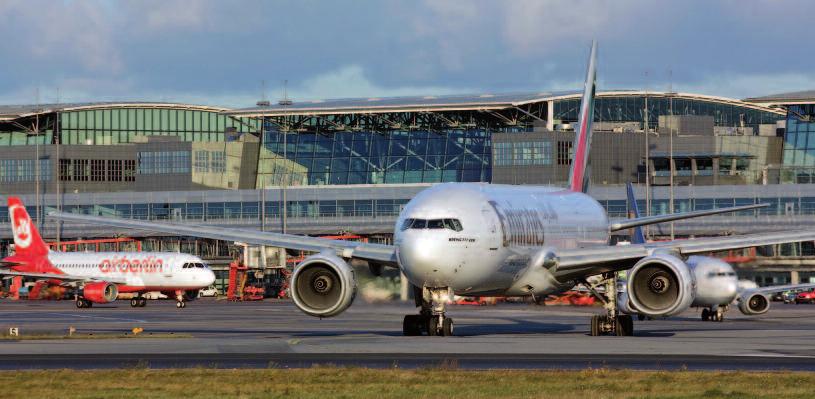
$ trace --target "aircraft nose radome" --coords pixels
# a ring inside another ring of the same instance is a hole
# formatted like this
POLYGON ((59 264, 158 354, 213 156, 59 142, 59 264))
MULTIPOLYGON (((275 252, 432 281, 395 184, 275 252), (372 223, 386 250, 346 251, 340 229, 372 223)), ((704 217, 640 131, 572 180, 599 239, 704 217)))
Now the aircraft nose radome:
POLYGON ((214 272, 211 270, 206 270, 204 281, 207 286, 214 284, 216 278, 214 272))
POLYGON ((449 276, 449 269, 446 265, 444 249, 440 238, 424 234, 407 234, 402 240, 399 246, 399 255, 403 271, 410 282, 417 286, 428 285, 448 285, 449 276))

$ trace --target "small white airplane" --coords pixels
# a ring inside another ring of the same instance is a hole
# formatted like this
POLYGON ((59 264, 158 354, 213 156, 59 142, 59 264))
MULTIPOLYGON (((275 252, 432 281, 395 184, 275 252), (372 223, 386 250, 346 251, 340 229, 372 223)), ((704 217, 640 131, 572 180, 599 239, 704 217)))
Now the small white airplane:
POLYGON ((628 270, 628 308, 649 316, 665 316, 677 314, 690 307, 699 292, 693 271, 700 263, 688 261, 692 255, 732 249, 799 241, 815 240, 815 230, 792 231, 629 245, 622 247, 608 245, 611 232, 656 223, 761 207, 757 205, 638 218, 611 223, 603 207, 588 194, 588 158, 591 139, 596 81, 596 46, 593 42, 581 102, 568 187, 503 185, 479 183, 448 183, 436 185, 419 193, 402 210, 394 228, 394 245, 360 243, 249 230, 158 223, 56 212, 48 214, 65 220, 264 245, 315 252, 297 265, 291 277, 291 295, 296 306, 305 313, 317 317, 328 317, 340 314, 352 304, 357 288, 354 269, 348 264, 367 265, 375 275, 384 267, 398 267, 413 286, 419 313, 405 316, 403 326, 404 335, 452 335, 454 322, 446 315, 445 305, 452 296, 543 296, 568 290, 592 276, 601 276, 610 299, 605 308, 605 314, 592 317, 591 334, 631 335, 633 331, 632 315, 621 314, 617 305, 616 271, 628 270))
POLYGON ((94 303, 108 303, 116 300, 119 293, 135 293, 136 297, 130 300, 133 307, 144 307, 147 301, 143 294, 150 291, 161 291, 177 298, 177 308, 185 308, 187 300, 197 297, 198 290, 212 284, 215 279, 214 272, 199 258, 188 254, 164 252, 77 252, 73 253, 50 251, 44 242, 20 199, 16 197, 9 197, 8 206, 15 246, 15 254, 0 260, 0 276, 11 277, 18 276, 34 278, 52 285, 71 286, 77 288, 76 303, 77 308, 89 308, 94 303))
MULTIPOLYGON (((722 321, 731 304, 736 302, 740 311, 746 315, 753 315, 764 314, 769 310, 771 301, 769 296, 775 293, 791 290, 801 290, 815 288, 815 283, 796 284, 759 287, 754 284, 748 285, 740 284, 735 270, 732 265, 718 258, 702 256, 692 256, 687 259, 687 264, 692 265, 693 275, 696 281, 696 295, 690 307, 702 308, 701 317, 703 321, 722 321)), ((628 314, 636 314, 641 321, 647 316, 628 308, 628 298, 624 285, 618 291, 618 301, 621 311, 628 314)), ((640 214, 632 186, 629 182, 627 186, 628 211, 633 218, 639 218, 640 214)), ((632 232, 631 244, 643 244, 647 242, 641 227, 635 227, 632 232)))

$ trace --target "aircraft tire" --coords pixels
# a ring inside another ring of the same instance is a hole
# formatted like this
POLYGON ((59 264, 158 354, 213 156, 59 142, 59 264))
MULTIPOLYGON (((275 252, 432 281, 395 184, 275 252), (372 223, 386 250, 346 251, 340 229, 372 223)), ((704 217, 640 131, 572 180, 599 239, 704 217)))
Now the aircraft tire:
POLYGON ((599 316, 595 315, 594 314, 591 318, 591 322, 590 335, 593 336, 598 336, 599 334, 599 316))
POLYGON ((426 319, 428 336, 435 336, 439 335, 440 331, 438 329, 437 316, 433 316, 426 319))
POLYGON ((416 336, 421 335, 421 325, 420 327, 421 319, 421 315, 405 315, 403 322, 403 336, 416 336))
POLYGON ((147 302, 147 299, 145 298, 139 298, 139 307, 145 307, 147 302))
POLYGON ((453 334, 453 320, 450 318, 446 318, 446 316, 443 320, 442 335, 445 336, 452 336, 453 334))
POLYGON ((710 313, 708 309, 706 308, 705 307, 702 311, 701 317, 703 321, 708 321, 710 318, 710 313))
POLYGON ((139 307, 140 305, 140 300, 137 298, 132 298, 130 301, 130 306, 133 307, 139 307))
POLYGON ((77 308, 84 308, 85 306, 84 301, 81 299, 77 299, 75 303, 77 308))

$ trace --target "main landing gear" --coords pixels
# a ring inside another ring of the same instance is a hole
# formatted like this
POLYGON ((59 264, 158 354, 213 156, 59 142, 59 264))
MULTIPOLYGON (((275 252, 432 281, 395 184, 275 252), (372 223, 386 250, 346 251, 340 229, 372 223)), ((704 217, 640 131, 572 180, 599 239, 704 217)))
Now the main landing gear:
POLYGON ((595 285, 584 283, 596 298, 597 298, 603 303, 606 315, 592 315, 590 334, 592 336, 608 335, 625 336, 629 336, 633 335, 633 317, 629 315, 620 314, 617 305, 617 284, 616 273, 604 273, 602 281, 595 285), (605 296, 596 291, 595 287, 600 285, 605 285, 605 296))
POLYGON ((130 300, 130 306, 133 307, 145 307, 148 300, 140 295, 135 297, 130 300))
POLYGON ((726 311, 726 307, 716 306, 711 306, 713 307, 703 308, 702 312, 701 317, 703 321, 715 321, 722 322, 724 319, 724 315, 726 311))
POLYGON ((176 291, 176 297, 177 301, 176 306, 179 310, 186 307, 186 303, 184 299, 184 291, 176 291))
POLYGON ((403 322, 403 332, 405 336, 417 336, 425 333, 429 336, 451 336, 453 333, 453 320, 445 316, 445 306, 450 297, 450 290, 447 288, 435 288, 419 287, 413 286, 416 306, 421 308, 419 315, 405 315, 403 322))
POLYGON ((93 304, 94 303, 82 297, 77 297, 75 302, 77 308, 88 308, 92 307, 93 304))

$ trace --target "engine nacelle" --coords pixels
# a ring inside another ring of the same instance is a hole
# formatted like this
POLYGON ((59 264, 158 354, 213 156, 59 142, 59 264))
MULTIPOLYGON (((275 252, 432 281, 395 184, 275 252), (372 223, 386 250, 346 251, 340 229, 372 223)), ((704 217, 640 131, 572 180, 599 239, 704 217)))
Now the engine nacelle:
POLYGON ((118 295, 118 287, 114 284, 103 282, 94 282, 85 284, 80 293, 81 296, 87 300, 96 303, 107 303, 115 301, 118 295))
POLYGON ((740 296, 738 300, 738 307, 741 312, 746 315, 754 315, 766 313, 770 307, 770 298, 763 294, 759 293, 747 293, 747 294, 740 296))
POLYGON ((629 308, 634 312, 653 317, 661 317, 675 315, 689 308, 695 296, 696 284, 690 269, 682 260, 672 255, 660 253, 639 260, 628 273, 627 291, 629 308))
POLYGON ((357 285, 354 270, 342 259, 333 254, 319 253, 306 258, 296 267, 291 277, 290 293, 295 305, 305 313, 317 317, 330 317, 340 314, 351 305, 356 295, 357 285))

